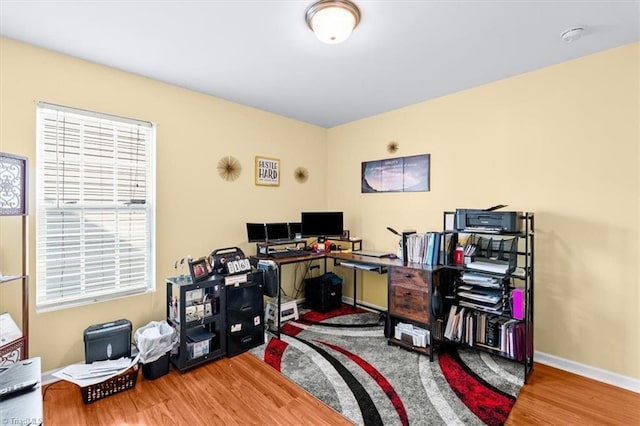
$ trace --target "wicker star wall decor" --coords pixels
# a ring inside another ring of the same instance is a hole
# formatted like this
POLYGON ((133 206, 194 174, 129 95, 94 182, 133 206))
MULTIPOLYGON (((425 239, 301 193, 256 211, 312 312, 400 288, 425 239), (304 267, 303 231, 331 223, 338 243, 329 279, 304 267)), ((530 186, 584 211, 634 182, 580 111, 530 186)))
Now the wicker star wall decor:
POLYGON ((387 144, 387 151, 392 154, 398 151, 399 147, 399 143, 396 141, 392 141, 387 144))
POLYGON ((309 176, 309 174, 308 170, 304 167, 300 166, 295 169, 294 174, 295 180, 300 183, 304 183, 308 180, 309 176))
POLYGON ((227 181, 234 181, 240 176, 242 168, 240 163, 237 159, 232 156, 226 156, 221 158, 218 162, 217 167, 217 171, 221 178, 227 181))

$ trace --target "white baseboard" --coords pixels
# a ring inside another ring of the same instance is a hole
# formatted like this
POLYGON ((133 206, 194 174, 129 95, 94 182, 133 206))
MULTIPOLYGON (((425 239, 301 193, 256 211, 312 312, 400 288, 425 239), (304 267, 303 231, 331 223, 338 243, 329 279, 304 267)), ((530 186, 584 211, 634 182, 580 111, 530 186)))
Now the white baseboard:
POLYGON ((535 350, 534 361, 598 381, 635 392, 640 394, 640 380, 605 370, 555 356, 541 352, 535 350))
POLYGON ((53 372, 54 373, 61 370, 62 369, 54 369, 43 373, 41 376, 41 385, 48 385, 59 381, 63 379, 53 376, 53 372))
MULTIPOLYGON (((365 302, 361 301, 357 301, 358 305, 363 307, 372 309, 377 311, 386 312, 388 308, 365 302)), ((344 302, 343 303, 352 305, 353 303, 353 298, 343 296, 342 301, 344 302)))

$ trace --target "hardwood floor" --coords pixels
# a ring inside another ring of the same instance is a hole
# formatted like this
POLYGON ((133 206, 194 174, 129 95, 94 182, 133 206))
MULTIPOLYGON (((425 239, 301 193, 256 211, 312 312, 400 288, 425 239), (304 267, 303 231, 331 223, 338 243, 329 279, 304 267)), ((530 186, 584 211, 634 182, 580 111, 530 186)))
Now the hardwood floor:
POLYGON ((534 424, 553 425, 640 425, 640 394, 599 382, 544 365, 536 363, 528 384, 523 387, 519 394, 515 405, 507 421, 506 425, 530 425, 534 424))
MULTIPOLYGON (((173 369, 168 375, 152 381, 144 380, 141 371, 135 388, 87 405, 83 404, 79 388, 67 382, 57 382, 44 388, 44 425, 192 425, 346 425, 351 424, 340 415, 311 396, 270 367, 248 353, 231 358, 224 358, 182 374, 173 369)), ((640 394, 628 391, 578 376, 540 364, 536 364, 528 385, 523 388, 508 420, 507 425, 554 424, 599 424, 640 425, 640 394)))

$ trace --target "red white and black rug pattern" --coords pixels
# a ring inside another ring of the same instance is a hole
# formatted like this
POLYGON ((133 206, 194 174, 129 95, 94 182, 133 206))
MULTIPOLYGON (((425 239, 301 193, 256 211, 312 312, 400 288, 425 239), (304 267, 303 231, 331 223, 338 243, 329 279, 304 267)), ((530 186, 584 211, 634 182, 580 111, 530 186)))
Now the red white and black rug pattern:
POLYGON ((394 346, 387 345, 377 313, 345 306, 325 314, 311 311, 301 315, 300 320, 284 323, 280 340, 271 336, 265 344, 252 350, 253 354, 263 360, 356 424, 365 425, 500 425, 505 422, 523 383, 523 369, 522 365, 482 352, 466 349, 452 350, 438 353, 434 362, 429 362, 429 357, 394 346))

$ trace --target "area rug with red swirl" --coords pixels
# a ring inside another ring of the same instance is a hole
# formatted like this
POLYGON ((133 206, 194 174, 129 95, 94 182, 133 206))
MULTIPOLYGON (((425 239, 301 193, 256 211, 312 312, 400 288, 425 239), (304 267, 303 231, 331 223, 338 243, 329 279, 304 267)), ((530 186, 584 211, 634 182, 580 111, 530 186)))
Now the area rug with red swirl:
POLYGON ((300 319, 283 324, 280 339, 270 336, 265 344, 251 350, 252 354, 264 361, 354 423, 360 425, 504 425, 523 383, 523 365, 499 357, 470 349, 452 348, 438 352, 432 363, 427 356, 388 344, 378 313, 345 305, 343 307, 324 314, 312 311, 301 314, 300 319))

